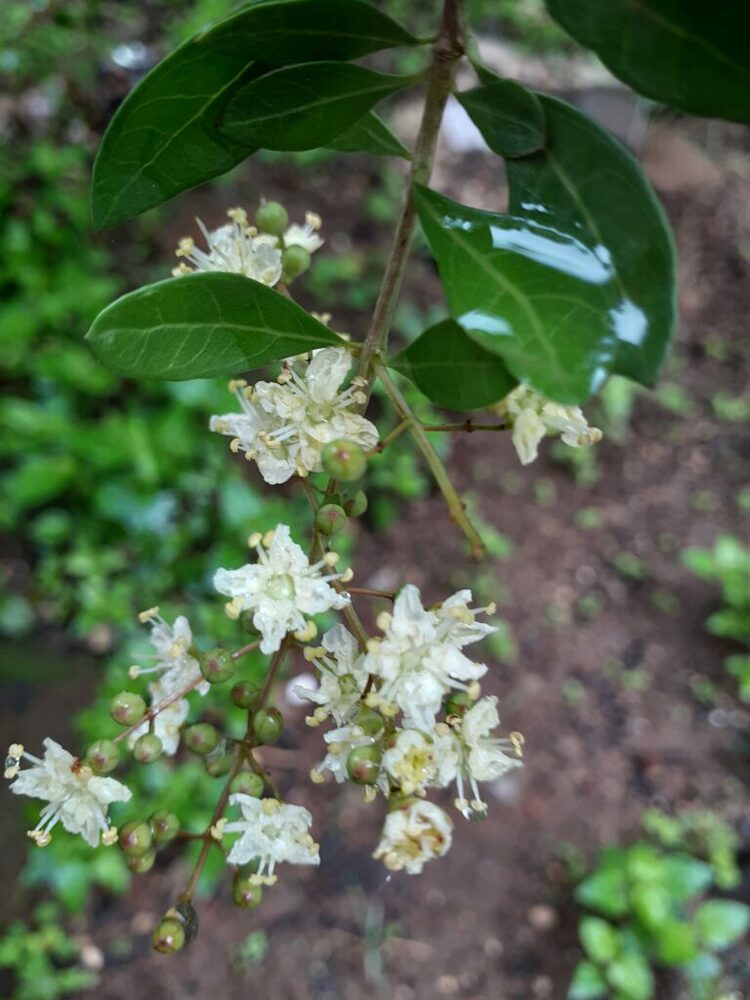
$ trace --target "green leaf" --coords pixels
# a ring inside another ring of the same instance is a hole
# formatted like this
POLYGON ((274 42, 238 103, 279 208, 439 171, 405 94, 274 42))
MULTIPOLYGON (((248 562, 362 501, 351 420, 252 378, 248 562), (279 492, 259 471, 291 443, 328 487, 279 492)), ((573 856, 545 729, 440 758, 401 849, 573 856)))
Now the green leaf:
POLYGON ((433 402, 440 406, 454 410, 469 410, 486 406, 503 398, 517 384, 499 358, 471 340, 454 320, 444 320, 426 330, 409 346, 388 363, 407 377, 433 402))
POLYGON ((555 99, 540 96, 547 123, 546 149, 527 157, 506 161, 511 194, 508 216, 468 208, 422 187, 416 193, 419 216, 439 267, 451 313, 472 338, 503 358, 512 375, 560 403, 582 403, 614 372, 651 385, 666 352, 675 320, 675 262, 671 236, 662 211, 638 164, 623 147, 580 112, 555 99))
POLYGON ((746 933, 750 924, 750 907, 739 902, 728 900, 710 900, 700 906, 695 915, 695 924, 702 943, 713 950, 723 950, 728 948, 746 933))
POLYGON ((237 144, 216 132, 215 122, 232 93, 243 81, 266 72, 270 66, 305 61, 355 58, 383 48, 417 44, 417 39, 364 0, 278 0, 246 7, 190 39, 148 73, 118 109, 105 134, 95 163, 92 196, 92 216, 96 228, 110 227, 174 197, 178 193, 228 171, 249 154, 247 143, 237 144))
POLYGON ((514 81, 497 78, 492 82, 474 89, 456 94, 456 96, 480 131, 491 150, 504 157, 517 157, 527 155, 543 148, 545 137, 544 110, 535 94, 514 81))
POLYGON ((642 883, 634 886, 631 895, 632 909, 643 925, 651 931, 655 931, 667 921, 672 915, 672 896, 663 885, 647 883, 642 883))
POLYGON ((86 337, 94 353, 103 364, 120 374, 134 377, 179 380, 236 374, 319 347, 343 344, 339 338, 293 302, 264 285, 243 276, 223 273, 203 273, 165 280, 139 289, 118 299, 99 314, 86 337))
POLYGON ((644 95, 697 115, 717 116, 745 122, 750 121, 750 48, 747 41, 750 30, 750 7, 741 1, 710 5, 700 0, 546 0, 550 13, 578 42, 594 51, 614 74, 644 95))
POLYGON ((601 974, 592 963, 583 960, 575 968, 567 996, 568 1000, 596 1000, 607 995, 607 985, 601 974))
POLYGON ((411 153, 400 141, 375 112, 370 111, 346 131, 327 142, 327 148, 345 152, 365 152, 372 155, 391 156, 397 156, 407 159, 411 159, 411 153))
POLYGON ((630 1000, 650 1000, 653 994, 653 976, 647 960, 640 954, 632 952, 623 955, 618 958, 608 967, 607 978, 611 986, 630 1000))
POLYGON ((579 934, 584 949, 589 957, 598 964, 607 964, 615 958, 620 949, 619 937, 616 929, 606 921, 597 917, 584 917, 579 923, 579 934))
POLYGON ((701 893, 705 892, 713 882, 713 873, 711 865, 685 854, 672 853, 664 858, 664 876, 665 884, 670 894, 676 902, 684 902, 701 893))
POLYGON ((683 965, 694 960, 698 953, 697 935, 694 927, 683 921, 665 922, 660 928, 653 928, 657 932, 657 953, 659 961, 666 965, 683 965))
POLYGON ((626 877, 622 868, 611 866, 602 866, 586 879, 580 883, 575 892, 575 897, 577 901, 608 916, 616 918, 624 916, 628 911, 628 902, 626 888, 626 877))
POLYGON ((305 150, 324 146, 351 127, 381 99, 416 82, 420 78, 380 74, 361 66, 343 62, 328 61, 310 63, 280 68, 242 86, 235 92, 217 121, 221 133, 252 148, 265 148, 275 150, 305 150))

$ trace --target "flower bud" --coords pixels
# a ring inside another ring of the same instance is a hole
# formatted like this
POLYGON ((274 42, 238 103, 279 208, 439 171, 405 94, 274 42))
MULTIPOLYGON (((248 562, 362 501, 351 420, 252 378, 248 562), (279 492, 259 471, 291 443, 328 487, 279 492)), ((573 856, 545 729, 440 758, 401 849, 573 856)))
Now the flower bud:
POLYGON ((152 848, 152 836, 150 828, 146 822, 134 820, 123 825, 119 830, 118 842, 121 850, 129 856, 140 857, 146 854, 152 848))
POLYGON ((279 202, 273 201, 267 201, 262 203, 256 211, 255 222, 258 229, 265 233, 277 236, 282 236, 289 223, 289 217, 287 211, 279 202))
POLYGON ((156 851, 152 848, 142 855, 139 856, 131 855, 127 857, 126 864, 130 871, 137 874, 142 874, 148 872, 153 866, 156 859, 156 851))
POLYGON ((368 507, 368 499, 365 493, 360 490, 354 496, 345 506, 346 513, 351 518, 355 518, 364 514, 368 507))
POLYGON ((233 755, 226 752, 223 746, 212 753, 206 756, 204 760, 204 768, 209 775, 216 778, 222 777, 228 773, 231 768, 233 760, 233 755))
POLYGON ((146 704, 143 698, 138 694, 126 691, 122 691, 113 698, 110 708, 110 714, 115 721, 124 726, 134 725, 146 713, 146 704))
POLYGON ((316 517, 316 526, 320 532, 327 535, 331 534, 343 528, 347 520, 347 516, 344 508, 336 504, 326 503, 319 508, 316 517))
POLYGON ((254 623, 254 611, 243 611, 240 616, 240 623, 244 632, 251 636, 258 636, 259 632, 254 623))
POLYGON ((455 691, 446 697, 445 702, 445 709, 446 715, 455 715, 462 716, 473 703, 468 694, 462 691, 455 691))
POLYGON ((323 468, 328 474, 336 479, 347 482, 360 478, 366 470, 367 461, 364 452, 358 443, 344 439, 338 439, 325 445, 321 457, 323 468))
POLYGON ((233 686, 230 693, 230 699, 235 706, 246 709, 252 706, 260 692, 260 688, 252 683, 247 681, 240 681, 233 686))
POLYGON ((133 748, 133 756, 140 764, 149 764, 155 762, 161 755, 163 749, 163 745, 161 739, 153 733, 146 733, 138 738, 133 748))
POLYGON ((282 266, 282 280, 289 283, 309 269, 311 261, 310 253, 302 247, 297 245, 293 245, 288 247, 283 251, 281 260, 282 266))
POLYGON ((163 843, 173 840, 179 830, 180 826, 178 817, 172 812, 162 809, 153 813, 149 819, 149 823, 152 833, 153 838, 156 843, 163 843))
POLYGON ((253 732, 258 742, 262 744, 274 743, 279 737, 283 728, 283 717, 276 707, 258 709, 253 716, 253 732))
POLYGON ((234 877, 232 890, 234 902, 238 906, 245 908, 253 908, 261 903, 262 897, 262 887, 252 882, 250 876, 239 871, 234 877))
POLYGON ((261 776, 255 772, 245 771, 236 775, 232 780, 230 787, 230 792, 244 794, 259 798, 262 796, 264 788, 264 782, 261 776))
POLYGON ((218 647, 201 657, 200 669, 203 676, 209 683, 214 684, 222 683, 230 678, 234 672, 234 663, 228 650, 218 647))
POLYGON ((359 727, 367 736, 375 736, 382 732, 384 725, 383 717, 375 710, 366 706, 362 706, 358 711, 352 721, 353 725, 359 727))
POLYGON ((346 763, 348 776, 356 783, 363 785, 373 785, 377 781, 381 768, 382 752, 379 747, 372 745, 364 745, 353 749, 349 752, 346 763))
POLYGON ((102 739, 95 742, 88 748, 86 757, 87 762, 96 775, 101 775, 106 774, 112 771, 118 765, 120 758, 120 752, 117 744, 110 740, 106 739, 102 739))
POLYGON ((183 737, 184 742, 188 749, 197 754, 204 756, 208 754, 216 748, 219 742, 219 734, 213 725, 206 723, 198 723, 188 727, 184 730, 183 737))
POLYGON ((185 931, 182 923, 177 918, 165 917, 156 927, 152 935, 152 945, 155 950, 164 954, 174 953, 182 949, 185 944, 185 931))

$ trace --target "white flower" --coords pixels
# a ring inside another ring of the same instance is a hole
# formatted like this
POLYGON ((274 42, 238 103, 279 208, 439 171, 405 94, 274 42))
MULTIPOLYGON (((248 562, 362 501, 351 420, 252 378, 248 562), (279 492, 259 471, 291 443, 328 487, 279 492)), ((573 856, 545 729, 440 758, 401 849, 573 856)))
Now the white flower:
POLYGON ((228 863, 243 865, 255 860, 259 863, 257 874, 252 878, 259 883, 271 884, 275 881, 274 870, 277 863, 284 862, 299 864, 320 864, 319 848, 308 832, 312 822, 312 817, 308 810, 299 806, 282 803, 275 799, 258 799, 245 794, 232 794, 228 802, 241 806, 242 819, 226 823, 222 828, 225 833, 241 833, 240 837, 233 845, 227 858, 228 863))
POLYGON ((322 223, 320 216, 312 212, 305 212, 305 225, 291 224, 284 233, 283 240, 285 246, 300 246, 311 254, 319 249, 324 242, 317 232, 321 227, 322 223))
POLYGON ((226 610, 230 617, 237 617, 244 611, 253 611, 253 625, 261 634, 260 650, 266 654, 277 651, 287 632, 305 629, 306 623, 305 616, 345 607, 350 603, 349 594, 337 592, 328 582, 341 579, 342 574, 330 573, 321 576, 321 570, 329 568, 330 562, 325 559, 311 565, 303 550, 291 540, 289 527, 282 524, 277 526, 267 548, 261 542, 260 536, 252 539, 258 555, 258 561, 235 570, 218 569, 214 577, 214 586, 218 592, 231 598, 226 610))
POLYGON ((438 761, 435 745, 417 730, 407 729, 399 731, 394 744, 383 754, 383 766, 402 792, 408 795, 422 795, 428 786, 434 783, 438 775, 438 761))
POLYGON ((345 722, 359 702, 367 682, 367 673, 363 666, 364 658, 357 641, 343 625, 335 625, 325 633, 318 648, 306 647, 306 658, 312 659, 319 671, 320 683, 316 690, 300 686, 294 689, 298 695, 319 705, 313 717, 315 722, 322 722, 330 713, 339 726, 345 722))
POLYGON ((426 861, 445 855, 451 845, 452 835, 452 823, 444 811, 433 803, 424 801, 416 801, 389 813, 385 822, 381 840, 373 856, 383 861, 384 865, 391 871, 405 870, 408 874, 417 874, 421 872, 426 861))
MULTIPOLYGON (((159 712, 154 719, 152 732, 162 741, 162 752, 169 757, 175 755, 179 746, 180 730, 189 713, 189 704, 187 699, 181 698, 173 702, 159 712)), ((149 685, 152 709, 156 708, 167 700, 174 694, 175 690, 167 686, 164 679, 149 685)), ((139 737, 150 731, 148 720, 131 733, 128 739, 128 745, 131 750, 139 737)))
POLYGON ((369 421, 352 410, 366 399, 361 390, 362 380, 355 378, 349 388, 338 392, 351 366, 351 358, 347 349, 332 347, 317 351, 309 362, 299 358, 288 361, 277 382, 258 382, 252 388, 237 382, 229 383, 237 396, 242 412, 210 417, 209 429, 231 437, 231 450, 244 452, 247 459, 255 461, 264 480, 271 484, 282 484, 294 475, 304 476, 321 470, 321 453, 327 443, 342 438, 356 442, 367 452, 378 443, 378 429, 369 421))
POLYGON ((117 831, 110 830, 107 815, 109 805, 114 802, 125 802, 131 798, 131 792, 125 785, 113 778, 93 775, 91 768, 73 756, 52 739, 46 738, 43 742, 45 753, 42 759, 27 753, 19 743, 10 747, 5 773, 6 777, 15 779, 9 788, 15 793, 48 801, 42 811, 38 825, 28 834, 40 846, 45 846, 50 841, 50 832, 58 821, 71 833, 80 834, 93 848, 99 844, 100 835, 104 834, 104 842, 112 843, 117 831), (32 762, 31 768, 18 770, 22 758, 32 762))
POLYGON ((227 211, 231 222, 210 233, 201 221, 197 221, 208 247, 208 252, 197 249, 192 238, 186 237, 180 241, 176 255, 189 263, 182 263, 172 271, 175 276, 199 272, 223 272, 243 275, 269 286, 275 285, 281 277, 281 251, 270 241, 258 236, 257 230, 249 225, 245 211, 237 208, 227 211))
POLYGON ((401 590, 394 604, 393 615, 385 618, 385 633, 382 639, 370 640, 363 666, 366 672, 380 678, 382 682, 375 696, 386 703, 394 703, 403 711, 407 727, 430 732, 444 696, 452 689, 467 690, 467 682, 476 681, 486 673, 487 666, 470 661, 461 651, 462 646, 475 642, 495 629, 491 625, 475 622, 476 611, 468 607, 471 591, 461 591, 435 610, 424 610, 418 588, 408 584, 401 590))
POLYGON ((193 643, 192 632, 188 620, 183 616, 178 616, 171 627, 159 613, 159 608, 152 608, 141 613, 139 617, 142 622, 149 622, 151 626, 150 640, 157 653, 157 663, 150 668, 133 667, 130 672, 133 677, 151 673, 160 673, 159 684, 163 692, 168 695, 194 685, 201 695, 206 695, 211 685, 202 678, 199 662, 190 652, 193 643))
POLYGON ((601 430, 589 425, 580 407, 562 405, 547 399, 528 386, 521 383, 501 401, 490 408, 493 412, 507 420, 511 425, 513 443, 522 465, 528 464, 537 458, 539 442, 547 435, 560 434, 563 442, 572 447, 583 447, 598 443, 603 437, 601 430))

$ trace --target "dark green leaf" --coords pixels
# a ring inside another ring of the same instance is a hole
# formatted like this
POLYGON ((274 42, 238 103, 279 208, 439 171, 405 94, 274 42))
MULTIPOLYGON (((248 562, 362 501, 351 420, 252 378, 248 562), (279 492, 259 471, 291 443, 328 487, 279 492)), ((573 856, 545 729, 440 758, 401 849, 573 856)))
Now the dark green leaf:
POLYGON ((613 73, 644 95, 694 114, 723 117, 739 121, 750 121, 750 7, 742 1, 708 4, 701 0, 546 0, 550 12, 577 41, 594 50, 613 73))
POLYGON ((86 336, 91 348, 102 363, 120 374, 134 377, 179 380, 236 374, 319 347, 343 343, 338 337, 290 300, 264 285, 239 275, 219 273, 204 273, 170 279, 139 289, 120 298, 100 313, 86 336))
POLYGON ((327 143, 327 148, 345 152, 366 152, 372 155, 397 156, 407 159, 411 159, 411 153, 400 141, 378 116, 375 112, 370 111, 348 129, 327 143))
POLYGON ((250 148, 265 148, 275 150, 304 150, 324 146, 351 127, 381 99, 414 83, 418 78, 380 74, 361 66, 343 62, 326 61, 279 68, 242 86, 235 92, 217 122, 220 131, 234 141, 245 143, 250 148))
POLYGON ((607 964, 615 958, 620 949, 619 937, 616 929, 606 921, 597 917, 584 917, 579 924, 579 934, 585 952, 596 964, 607 964))
POLYGON ((611 986, 616 989, 629 1000, 649 1000, 653 995, 653 977, 647 960, 640 954, 633 952, 624 954, 615 960, 609 967, 607 971, 607 978, 611 986))
POLYGON ((499 358, 471 340, 457 323, 451 320, 444 320, 425 331, 411 344, 391 361, 390 365, 410 379, 430 400, 440 406, 455 410, 469 410, 486 406, 503 398, 517 384, 499 358))
POLYGON ((750 906, 731 900, 710 900, 700 906, 696 913, 695 920, 697 930, 703 944, 713 950, 723 950, 729 947, 745 934, 750 926, 750 906))
POLYGON ((583 961, 576 966, 567 996, 569 1000, 596 1000, 607 995, 607 985, 601 974, 591 962, 583 961))
POLYGON ((480 131, 491 150, 504 157, 519 157, 535 152, 543 146, 545 137, 544 114, 541 104, 535 94, 514 81, 497 78, 494 82, 455 95, 480 131))
POLYGON ((216 133, 214 123, 234 89, 243 81, 266 72, 270 66, 305 61, 355 58, 385 47, 416 44, 417 40, 384 14, 362 0, 279 0, 244 8, 188 41, 156 66, 123 102, 107 129, 95 164, 92 195, 92 214, 96 228, 112 226, 172 198, 180 192, 228 171, 248 155, 247 143, 239 145, 216 133))
POLYGON ((550 97, 540 97, 548 129, 545 150, 507 163, 510 191, 509 215, 499 215, 468 208, 421 187, 416 194, 419 216, 439 266, 451 314, 478 343, 501 356, 514 376, 561 403, 583 403, 612 372, 646 384, 653 383, 668 346, 675 319, 675 262, 671 236, 663 212, 636 161, 624 148, 581 113, 550 97))

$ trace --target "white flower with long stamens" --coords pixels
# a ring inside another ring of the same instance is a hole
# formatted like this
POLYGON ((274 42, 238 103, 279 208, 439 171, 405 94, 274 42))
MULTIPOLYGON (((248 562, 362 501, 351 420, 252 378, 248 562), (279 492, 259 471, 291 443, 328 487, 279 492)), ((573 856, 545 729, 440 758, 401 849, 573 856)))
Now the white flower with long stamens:
POLYGON ((580 407, 563 405, 547 399, 528 386, 521 384, 498 403, 490 407, 491 411, 507 420, 512 428, 512 441, 523 466, 537 459, 539 444, 544 437, 560 434, 563 442, 572 447, 584 447, 598 443, 603 437, 601 430, 589 425, 580 407))
POLYGON ((409 874, 420 874, 426 861, 445 855, 451 846, 452 836, 452 822, 443 810, 431 802, 415 801, 390 812, 386 818, 381 839, 372 857, 382 861, 391 872, 404 870, 409 874))
POLYGON ((284 246, 300 246, 311 254, 318 250, 324 243, 323 239, 318 235, 318 231, 321 227, 322 223, 320 216, 312 212, 305 212, 305 224, 301 225, 292 223, 285 231, 283 235, 284 246))
POLYGON ((471 591, 461 591, 435 609, 427 610, 422 606, 419 589, 409 584, 399 592, 392 613, 379 621, 385 632, 383 638, 370 640, 363 666, 366 672, 380 678, 381 684, 370 700, 386 705, 395 703, 404 713, 406 727, 431 732, 444 695, 452 689, 468 690, 470 684, 483 676, 487 670, 486 665, 474 663, 461 652, 462 647, 477 641, 494 630, 492 626, 476 621, 477 612, 490 609, 473 609, 469 607, 471 591))
POLYGON ((214 576, 214 586, 218 592, 232 599, 226 607, 228 616, 237 618, 243 611, 252 611, 254 627, 261 633, 260 649, 265 655, 278 650, 286 634, 306 628, 306 615, 313 615, 332 609, 341 609, 350 603, 349 594, 337 592, 330 583, 341 579, 343 574, 329 572, 332 560, 328 557, 311 565, 305 553, 291 538, 289 526, 281 524, 275 530, 269 545, 264 545, 260 536, 250 539, 257 552, 258 561, 235 570, 219 569, 214 576))
POLYGON ((230 383, 237 396, 242 412, 210 417, 210 430, 232 437, 231 450, 243 452, 249 460, 255 461, 264 480, 271 484, 283 483, 296 474, 303 477, 322 469, 321 454, 326 443, 343 438, 355 442, 367 451, 378 443, 378 431, 370 421, 352 410, 365 400, 361 379, 355 378, 347 389, 339 391, 351 366, 351 357, 347 349, 333 347, 318 350, 309 362, 297 359, 287 362, 277 382, 258 382, 252 388, 238 382, 230 383))
POLYGON ((186 237, 180 241, 176 256, 183 258, 183 262, 173 270, 173 275, 178 276, 198 272, 222 272, 243 275, 269 286, 275 285, 281 277, 281 251, 271 241, 258 236, 257 229, 249 225, 244 209, 235 208, 228 211, 230 222, 209 233, 200 219, 196 220, 206 242, 208 251, 197 249, 192 238, 186 237))
POLYGON ((405 795, 424 795, 426 788, 434 784, 439 772, 438 758, 435 744, 418 730, 406 729, 398 732, 393 745, 383 754, 383 767, 405 795))
POLYGON ((111 803, 128 801, 132 794, 125 785, 113 778, 93 775, 91 768, 72 755, 51 738, 42 741, 45 748, 43 759, 26 752, 21 745, 15 744, 9 750, 5 771, 6 778, 14 779, 10 788, 14 793, 48 801, 42 811, 39 823, 28 835, 40 846, 45 846, 51 838, 51 831, 59 821, 68 832, 81 835, 92 847, 98 846, 101 836, 105 843, 113 843, 113 834, 108 821, 108 808, 111 803), (28 768, 20 769, 21 760, 27 760, 33 765, 28 768))
POLYGON ((323 634, 320 647, 305 647, 305 657, 314 663, 319 672, 319 685, 316 690, 300 686, 294 689, 298 695, 318 705, 311 724, 320 723, 330 714, 339 726, 343 725, 358 704, 367 682, 367 673, 363 667, 363 655, 357 641, 343 625, 336 625, 323 634))
POLYGON ((151 624, 150 640, 157 653, 157 663, 149 668, 136 667, 130 668, 133 677, 153 673, 161 674, 158 682, 161 688, 169 694, 193 686, 204 696, 210 688, 210 684, 203 679, 198 659, 190 653, 193 641, 191 628, 187 619, 183 616, 178 616, 171 627, 160 614, 158 608, 152 608, 139 614, 140 621, 151 624))
POLYGON ((242 819, 225 823, 222 833, 241 833, 240 838, 234 843, 227 857, 228 863, 243 865, 257 859, 258 865, 257 873, 250 878, 258 884, 272 884, 277 880, 273 870, 278 863, 311 864, 316 865, 320 863, 318 846, 309 833, 312 817, 308 810, 299 806, 282 803, 275 799, 258 799, 242 793, 230 795, 229 802, 240 806, 242 819))
POLYGON ((169 700, 177 692, 166 685, 165 681, 159 681, 149 685, 151 700, 150 709, 158 711, 150 728, 148 720, 131 733, 128 739, 128 745, 131 750, 140 736, 150 731, 161 740, 163 753, 168 756, 176 755, 179 745, 181 728, 189 713, 189 702, 184 698, 173 701, 160 711, 159 706, 169 700))

